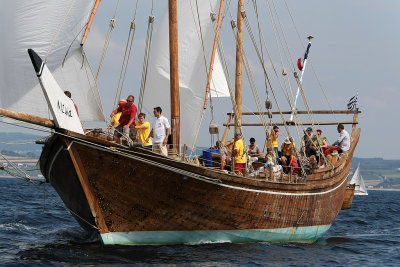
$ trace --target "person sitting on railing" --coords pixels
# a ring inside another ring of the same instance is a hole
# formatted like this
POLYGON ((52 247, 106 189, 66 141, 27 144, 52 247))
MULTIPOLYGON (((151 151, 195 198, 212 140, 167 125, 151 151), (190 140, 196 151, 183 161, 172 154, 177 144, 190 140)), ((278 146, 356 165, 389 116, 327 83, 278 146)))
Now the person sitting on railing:
POLYGON ((316 155, 316 151, 317 150, 313 149, 313 144, 312 140, 313 136, 312 129, 313 128, 309 127, 303 132, 305 133, 303 137, 304 147, 301 149, 303 150, 307 158, 313 155, 315 156, 316 155))
POLYGON ((289 160, 293 150, 295 153, 296 149, 296 145, 293 141, 293 138, 291 137, 286 137, 284 141, 281 146, 281 157, 282 165, 284 169, 285 172, 289 172, 288 171, 287 165, 288 167, 290 162, 289 160))
POLYGON ((311 141, 312 141, 313 145, 312 143, 311 149, 315 151, 315 156, 318 163, 319 165, 320 159, 320 151, 321 149, 323 153, 327 147, 326 138, 321 136, 322 132, 323 131, 319 129, 315 132, 317 132, 317 135, 312 137, 311 141))
POLYGON ((258 161, 261 153, 259 148, 255 143, 255 138, 251 137, 249 141, 250 141, 250 145, 248 150, 248 154, 250 157, 250 162, 254 162, 258 161))
POLYGON ((339 134, 339 136, 337 140, 333 145, 340 146, 340 148, 337 152, 342 153, 349 150, 350 148, 350 138, 349 134, 344 128, 343 124, 339 124, 337 127, 337 130, 339 134))
POLYGON ((296 174, 300 172, 301 168, 299 166, 296 156, 296 152, 292 150, 290 157, 290 161, 289 165, 291 170, 290 170, 292 174, 296 174))
POLYGON ((271 150, 267 153, 266 158, 266 162, 264 166, 264 168, 268 169, 272 169, 275 165, 274 158, 272 150, 271 150))
POLYGON ((220 159, 220 170, 222 171, 226 168, 224 167, 230 164, 230 154, 225 146, 223 146, 221 141, 217 141, 216 144, 216 148, 219 149, 220 159))

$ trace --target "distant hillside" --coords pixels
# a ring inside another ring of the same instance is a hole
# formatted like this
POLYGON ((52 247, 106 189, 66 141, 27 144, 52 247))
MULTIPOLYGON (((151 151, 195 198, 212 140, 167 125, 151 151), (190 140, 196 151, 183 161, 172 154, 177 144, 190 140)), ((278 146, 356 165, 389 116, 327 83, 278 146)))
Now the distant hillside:
POLYGON ((395 169, 400 168, 400 160, 387 160, 380 158, 358 158, 354 157, 353 160, 353 166, 357 166, 360 162, 361 168, 376 169, 395 169))
POLYGON ((44 136, 21 133, 0 132, 0 152, 3 154, 13 156, 39 156, 42 150, 42 145, 35 144, 35 140, 39 139, 44 137, 44 136))

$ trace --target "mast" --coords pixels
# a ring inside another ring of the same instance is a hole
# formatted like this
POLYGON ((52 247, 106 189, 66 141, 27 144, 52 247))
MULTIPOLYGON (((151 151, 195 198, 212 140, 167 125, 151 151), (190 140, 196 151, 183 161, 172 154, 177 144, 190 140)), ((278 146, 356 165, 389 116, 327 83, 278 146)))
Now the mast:
POLYGON ((177 0, 169 0, 169 36, 170 58, 170 87, 171 109, 171 127, 172 147, 174 151, 180 153, 180 110, 179 87, 178 57, 178 36, 177 13, 177 0))
POLYGON ((96 2, 94 6, 85 30, 85 32, 83 36, 83 38, 81 42, 81 46, 83 46, 86 40, 88 34, 90 30, 94 17, 96 13, 101 0, 96 0, 96 2))
POLYGON ((238 3, 237 27, 237 32, 236 55, 236 65, 235 88, 235 99, 237 108, 236 112, 235 121, 235 132, 241 132, 242 112, 242 76, 243 60, 242 56, 243 36, 243 18, 241 12, 244 8, 244 0, 239 0, 238 3))

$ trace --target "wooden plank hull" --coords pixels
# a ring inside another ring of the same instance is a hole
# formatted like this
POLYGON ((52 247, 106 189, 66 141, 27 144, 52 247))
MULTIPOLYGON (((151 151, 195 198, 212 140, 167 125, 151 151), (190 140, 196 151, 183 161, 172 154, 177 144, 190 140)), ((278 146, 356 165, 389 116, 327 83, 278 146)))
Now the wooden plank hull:
POLYGON ((63 156, 52 158, 53 164, 43 164, 42 171, 47 178, 46 173, 58 173, 49 179, 68 208, 79 214, 78 221, 88 228, 95 229, 101 236, 104 244, 158 244, 216 242, 251 242, 260 241, 283 242, 292 241, 313 242, 327 231, 341 209, 346 189, 347 175, 351 165, 351 158, 354 148, 349 152, 347 160, 343 159, 337 166, 328 172, 317 172, 309 176, 305 183, 279 183, 246 178, 234 175, 228 175, 159 156, 151 152, 138 148, 131 151, 112 148, 94 140, 65 136, 58 139, 44 150, 58 151, 62 147, 71 157, 68 162, 63 156), (80 185, 78 202, 69 196, 66 180, 75 186, 80 185), (63 164, 71 164, 75 174, 59 172, 56 167, 63 164), (78 208, 80 203, 87 208, 83 210, 78 208))

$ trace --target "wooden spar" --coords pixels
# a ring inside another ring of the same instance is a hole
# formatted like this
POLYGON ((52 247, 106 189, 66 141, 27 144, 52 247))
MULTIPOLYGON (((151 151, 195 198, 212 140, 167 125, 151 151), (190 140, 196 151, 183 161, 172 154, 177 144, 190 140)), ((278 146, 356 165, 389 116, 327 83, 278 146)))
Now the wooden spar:
POLYGON ((231 113, 229 116, 229 118, 225 129, 224 132, 221 142, 223 143, 221 144, 225 144, 226 142, 226 140, 228 136, 230 128, 229 124, 232 124, 233 116, 234 118, 234 113, 231 113))
POLYGON ((214 41, 213 47, 212 54, 209 71, 206 89, 206 92, 204 104, 203 108, 206 109, 207 105, 208 96, 210 89, 210 85, 212 77, 213 68, 215 56, 215 54, 218 42, 219 37, 221 20, 224 1, 225 0, 221 0, 220 5, 218 19, 216 31, 214 41))
POLYGON ((180 109, 179 86, 178 57, 178 36, 177 13, 177 0, 169 0, 169 35, 170 57, 170 87, 171 109, 171 125, 172 149, 179 153, 180 153, 180 109))
POLYGON ((243 37, 243 18, 241 12, 244 7, 244 0, 239 0, 238 3, 237 27, 236 60, 236 64, 235 87, 235 97, 236 105, 235 128, 235 132, 241 131, 242 111, 242 77, 243 59, 242 55, 243 37))
MULTIPOLYGON (((359 110, 355 111, 341 110, 329 110, 331 111, 325 110, 316 110, 311 112, 313 113, 311 114, 353 114, 357 113, 358 114, 362 112, 359 110)), ((243 117, 245 115, 268 115, 268 113, 266 112, 261 112, 263 113, 257 112, 244 112, 242 113, 243 117)), ((295 113, 300 114, 308 114, 308 112, 306 111, 298 111, 295 113)), ((291 111, 282 111, 282 114, 291 114, 291 111)), ((277 111, 273 112, 271 112, 273 116, 281 113, 277 111)), ((232 113, 227 113, 227 115, 230 115, 234 113, 232 113)))
MULTIPOLYGON (((358 124, 358 122, 350 121, 337 121, 335 122, 314 122, 314 126, 315 125, 329 125, 348 124, 354 124, 352 125, 358 124)), ((261 123, 242 123, 242 126, 263 126, 263 124, 261 123)), ((297 125, 312 125, 313 123, 309 122, 306 122, 302 123, 297 123, 297 125)), ((275 123, 273 123, 273 125, 280 126, 286 125, 285 124, 281 122, 277 123, 279 122, 275 123)), ((287 121, 286 124, 288 126, 293 126, 296 124, 294 124, 289 121, 287 121)), ((224 123, 223 126, 232 126, 235 124, 231 123, 224 123)))
POLYGON ((49 128, 55 128, 55 125, 53 121, 48 119, 24 113, 17 112, 4 109, 0 109, 0 115, 3 116, 17 120, 22 121, 33 124, 49 128))
POLYGON ((87 38, 87 36, 90 30, 94 17, 96 13, 101 0, 96 0, 96 2, 93 8, 86 28, 81 42, 81 46, 83 46, 87 38))

